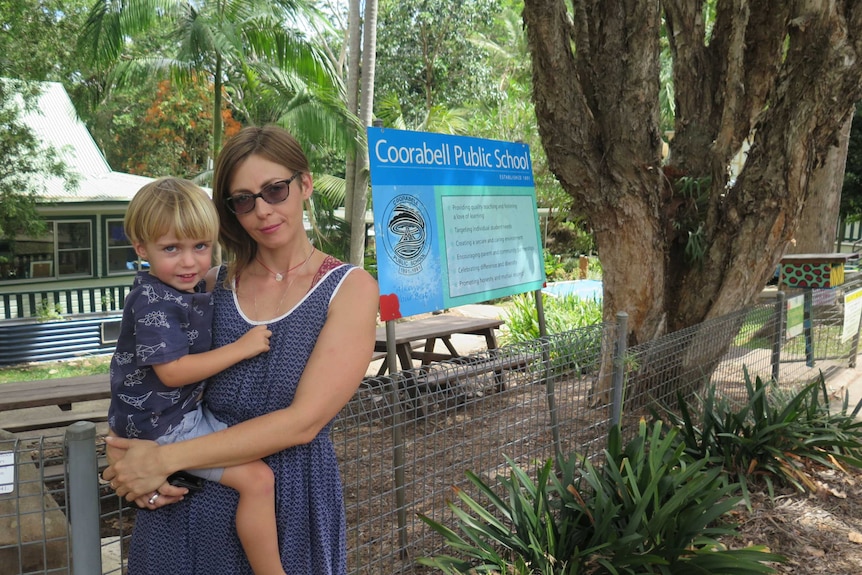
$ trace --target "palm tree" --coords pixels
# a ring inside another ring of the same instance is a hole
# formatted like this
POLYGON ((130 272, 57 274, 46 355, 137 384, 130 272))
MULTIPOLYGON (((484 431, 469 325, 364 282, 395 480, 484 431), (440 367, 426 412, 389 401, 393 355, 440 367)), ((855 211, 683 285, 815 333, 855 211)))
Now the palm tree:
MULTIPOLYGON (((118 85, 146 74, 170 74, 174 81, 184 82, 203 75, 211 80, 214 92, 214 107, 212 133, 212 156, 216 156, 221 147, 223 99, 226 85, 234 87, 234 104, 247 110, 265 108, 245 100, 258 98, 258 92, 241 89, 250 85, 266 86, 265 94, 282 104, 272 108, 273 121, 285 121, 288 110, 302 120, 326 127, 321 137, 339 132, 333 126, 343 119, 343 115, 332 112, 341 92, 339 81, 323 51, 309 37, 312 31, 327 25, 307 0, 98 0, 93 5, 79 42, 92 64, 112 69, 112 81, 118 85), (169 44, 162 55, 130 56, 136 38, 143 38, 157 30, 166 30, 169 44), (299 102, 307 104, 313 100, 316 105, 303 107, 304 116, 297 112, 299 102)), ((260 118, 248 117, 253 122, 260 118)))

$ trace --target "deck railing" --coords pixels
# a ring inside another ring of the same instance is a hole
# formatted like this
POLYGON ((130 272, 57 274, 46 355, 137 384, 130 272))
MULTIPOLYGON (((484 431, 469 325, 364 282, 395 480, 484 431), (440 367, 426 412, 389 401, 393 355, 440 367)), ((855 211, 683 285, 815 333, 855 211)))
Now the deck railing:
POLYGON ((12 293, 0 294, 0 301, 2 301, 2 315, 0 319, 33 318, 42 318, 60 315, 71 315, 121 310, 126 296, 131 289, 131 285, 127 282, 121 285, 100 286, 81 288, 50 288, 12 293))

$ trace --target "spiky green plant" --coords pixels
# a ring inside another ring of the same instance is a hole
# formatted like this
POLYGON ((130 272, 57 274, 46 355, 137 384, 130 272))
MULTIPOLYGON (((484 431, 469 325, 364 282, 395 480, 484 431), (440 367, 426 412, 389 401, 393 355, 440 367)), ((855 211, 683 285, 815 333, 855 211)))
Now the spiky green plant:
POLYGON ((560 476, 554 474, 551 460, 540 470, 535 482, 510 459, 510 476, 502 482, 506 497, 501 497, 475 474, 468 473, 469 479, 487 501, 490 509, 460 489, 457 493, 463 507, 450 503, 461 534, 423 515, 419 517, 439 533, 461 557, 446 555, 422 558, 419 562, 447 573, 487 573, 560 575, 711 574, 741 575, 773 573, 767 563, 784 560, 755 546, 730 550, 717 539, 735 535, 735 527, 718 523, 739 501, 738 486, 723 481, 721 468, 709 468, 707 460, 693 461, 687 458, 673 428, 666 433, 660 421, 650 427, 642 420, 637 437, 624 445, 618 427, 612 428, 604 462, 597 466, 577 455, 559 460, 560 476))
POLYGON ((744 497, 748 499, 748 488, 761 481, 766 485, 770 496, 774 496, 775 483, 791 485, 801 491, 817 489, 806 467, 806 461, 834 468, 841 462, 862 468, 862 422, 857 417, 862 406, 861 401, 851 412, 847 395, 837 412, 830 408, 825 381, 822 376, 795 392, 778 392, 770 382, 757 377, 753 383, 746 369, 743 376, 748 400, 738 408, 725 398, 717 396, 713 386, 700 401, 700 412, 695 419, 693 408, 682 397, 678 397, 679 414, 669 411, 664 414, 670 422, 680 430, 679 436, 687 454, 695 458, 711 458, 742 485, 744 497))

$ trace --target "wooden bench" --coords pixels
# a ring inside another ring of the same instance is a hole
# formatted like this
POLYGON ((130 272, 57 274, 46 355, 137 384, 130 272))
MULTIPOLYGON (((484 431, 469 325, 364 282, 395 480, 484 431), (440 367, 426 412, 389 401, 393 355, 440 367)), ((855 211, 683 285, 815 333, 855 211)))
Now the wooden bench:
POLYGON ((30 417, 14 422, 5 420, 0 414, 0 428, 12 433, 66 426, 77 421, 106 421, 108 409, 84 413, 71 411, 73 403, 106 399, 110 399, 110 386, 108 373, 97 375, 27 381, 0 384, 0 413, 15 410, 37 407, 55 406, 59 408, 57 413, 44 416, 30 417))
MULTIPOLYGON (((506 391, 506 372, 524 370, 537 361, 541 361, 541 355, 530 353, 510 353, 497 348, 490 351, 432 362, 397 373, 400 388, 406 392, 415 404, 422 394, 434 392, 452 386, 462 385, 469 382, 474 384, 477 377, 487 374, 493 374, 495 392, 506 391)), ((368 388, 375 388, 387 385, 392 381, 392 375, 365 376, 362 384, 368 388)))
POLYGON ((505 391, 505 375, 507 371, 524 369, 537 358, 528 357, 523 354, 506 355, 499 353, 499 347, 487 354, 464 356, 452 359, 436 364, 437 369, 420 369, 420 374, 416 379, 416 383, 426 389, 439 389, 464 380, 493 372, 497 392, 505 391))

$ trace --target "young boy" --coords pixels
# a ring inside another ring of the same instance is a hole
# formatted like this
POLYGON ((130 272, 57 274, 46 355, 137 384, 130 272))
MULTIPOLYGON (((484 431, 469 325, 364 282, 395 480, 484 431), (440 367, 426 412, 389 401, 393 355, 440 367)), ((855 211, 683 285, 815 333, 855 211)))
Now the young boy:
MULTIPOLYGON (((218 234, 218 215, 210 198, 192 182, 176 178, 161 178, 141 188, 130 203, 124 221, 125 232, 140 259, 148 262, 150 270, 138 272, 132 289, 125 301, 120 333, 110 369, 112 396, 108 419, 111 430, 122 437, 148 439, 164 444, 191 438, 226 428, 226 424, 215 419, 201 399, 205 379, 239 362, 269 350, 270 331, 264 326, 255 326, 234 343, 211 351, 212 304, 206 289, 205 277, 212 264, 212 250, 218 234)), ((274 476, 266 462, 258 461, 222 469, 189 470, 191 474, 231 487, 239 492, 236 520, 238 534, 255 575, 286 575, 279 558, 274 503, 274 476)), ((158 491, 148 501, 153 509, 158 496, 158 491)))

